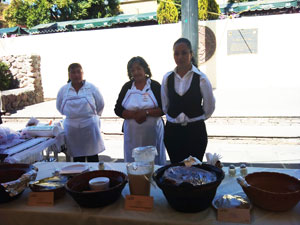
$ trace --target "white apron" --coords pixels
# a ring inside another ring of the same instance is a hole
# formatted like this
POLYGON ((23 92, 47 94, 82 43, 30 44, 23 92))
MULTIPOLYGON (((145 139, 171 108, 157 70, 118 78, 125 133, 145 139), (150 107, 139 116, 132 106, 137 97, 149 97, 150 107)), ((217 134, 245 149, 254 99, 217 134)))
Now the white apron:
MULTIPOLYGON (((132 157, 132 150, 137 147, 147 146, 151 145, 157 147, 158 154, 155 158, 155 164, 161 165, 165 164, 166 158, 165 149, 163 141, 163 137, 164 127, 162 119, 159 117, 154 117, 148 116, 146 120, 142 124, 138 124, 134 119, 126 119, 124 122, 124 162, 131 162, 135 160, 132 157)), ((145 86, 144 90, 141 91, 136 89, 133 84, 132 89, 128 90, 123 100, 122 105, 125 109, 130 110, 145 109, 158 107, 157 101, 149 85, 148 84, 148 88, 145 86)))
POLYGON ((68 96, 69 88, 65 94, 62 104, 62 110, 61 110, 66 117, 64 121, 64 127, 66 139, 68 154, 72 157, 88 156, 95 155, 105 150, 104 143, 102 137, 100 133, 100 121, 95 108, 95 102, 93 98, 92 93, 88 93, 85 88, 82 88, 83 96, 68 96))

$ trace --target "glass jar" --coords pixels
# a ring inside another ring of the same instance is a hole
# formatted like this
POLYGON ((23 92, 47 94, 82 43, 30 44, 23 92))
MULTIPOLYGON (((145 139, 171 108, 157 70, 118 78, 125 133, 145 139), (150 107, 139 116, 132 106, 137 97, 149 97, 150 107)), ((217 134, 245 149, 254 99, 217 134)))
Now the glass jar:
POLYGON ((104 162, 99 162, 98 167, 99 170, 104 170, 105 168, 104 162))
POLYGON ((236 170, 234 165, 233 164, 229 166, 229 175, 231 176, 235 176, 236 174, 236 170))
POLYGON ((247 168, 245 164, 241 164, 240 167, 240 173, 242 177, 245 177, 248 173, 247 168))

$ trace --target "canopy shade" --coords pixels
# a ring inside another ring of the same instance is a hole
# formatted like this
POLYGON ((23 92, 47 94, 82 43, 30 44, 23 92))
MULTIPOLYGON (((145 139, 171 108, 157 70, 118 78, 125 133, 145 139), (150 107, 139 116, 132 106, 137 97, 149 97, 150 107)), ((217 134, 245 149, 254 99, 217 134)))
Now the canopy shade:
POLYGON ((221 4, 220 7, 221 13, 225 14, 228 13, 239 13, 243 11, 251 11, 262 10, 279 9, 286 8, 297 7, 297 0, 277 0, 270 1, 267 0, 263 1, 254 1, 235 3, 221 4))
POLYGON ((78 30, 95 29, 111 27, 117 26, 123 24, 129 24, 141 22, 145 22, 150 21, 157 22, 156 12, 150 12, 152 13, 147 13, 130 15, 126 15, 122 14, 114 17, 100 18, 95 19, 79 20, 66 21, 54 23, 44 24, 40 24, 28 30, 31 33, 41 33, 58 32, 72 30, 78 30))
POLYGON ((20 27, 16 26, 17 27, 6 28, 2 28, 0 29, 0 33, 1 35, 4 34, 10 35, 15 34, 21 35, 25 34, 29 34, 26 30, 20 27))

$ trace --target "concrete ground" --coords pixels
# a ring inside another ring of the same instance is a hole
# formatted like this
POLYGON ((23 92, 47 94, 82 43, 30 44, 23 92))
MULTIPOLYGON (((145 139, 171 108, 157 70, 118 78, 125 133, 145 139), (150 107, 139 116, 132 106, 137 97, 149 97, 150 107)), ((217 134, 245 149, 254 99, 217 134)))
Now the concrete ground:
MULTIPOLYGON (((266 89, 231 89, 215 90, 214 94, 216 98, 216 110, 212 117, 206 122, 209 138, 207 152, 222 154, 222 162, 226 164, 233 163, 237 165, 243 162, 252 165, 261 165, 300 168, 300 92, 297 88, 291 89, 283 89, 270 88, 266 89)), ((108 98, 104 98, 106 103, 105 109, 101 118, 102 122, 102 126, 101 130, 103 134, 106 148, 106 151, 100 154, 100 158, 106 161, 123 160, 123 136, 121 132, 122 120, 118 118, 114 115, 113 108, 115 100, 108 98)), ((42 122, 48 122, 51 120, 58 121, 63 118, 56 109, 54 100, 44 102, 26 107, 8 116, 4 116, 4 122, 3 126, 16 130, 22 129, 26 124, 30 117, 36 117, 42 122)))

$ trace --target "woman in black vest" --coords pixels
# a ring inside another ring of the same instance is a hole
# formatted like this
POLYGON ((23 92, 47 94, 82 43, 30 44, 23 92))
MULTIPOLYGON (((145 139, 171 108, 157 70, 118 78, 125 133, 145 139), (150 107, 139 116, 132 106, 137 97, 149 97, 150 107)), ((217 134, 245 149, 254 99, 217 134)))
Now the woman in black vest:
POLYGON ((211 84, 205 74, 200 71, 194 61, 191 44, 189 40, 185 38, 180 38, 173 44, 174 59, 177 66, 174 70, 169 72, 164 76, 161 90, 163 111, 166 115, 167 121, 164 136, 164 142, 172 164, 175 163, 180 162, 191 155, 202 161, 206 148, 208 140, 205 123, 204 121, 210 117, 214 111, 215 107, 215 99, 213 95, 211 84))

